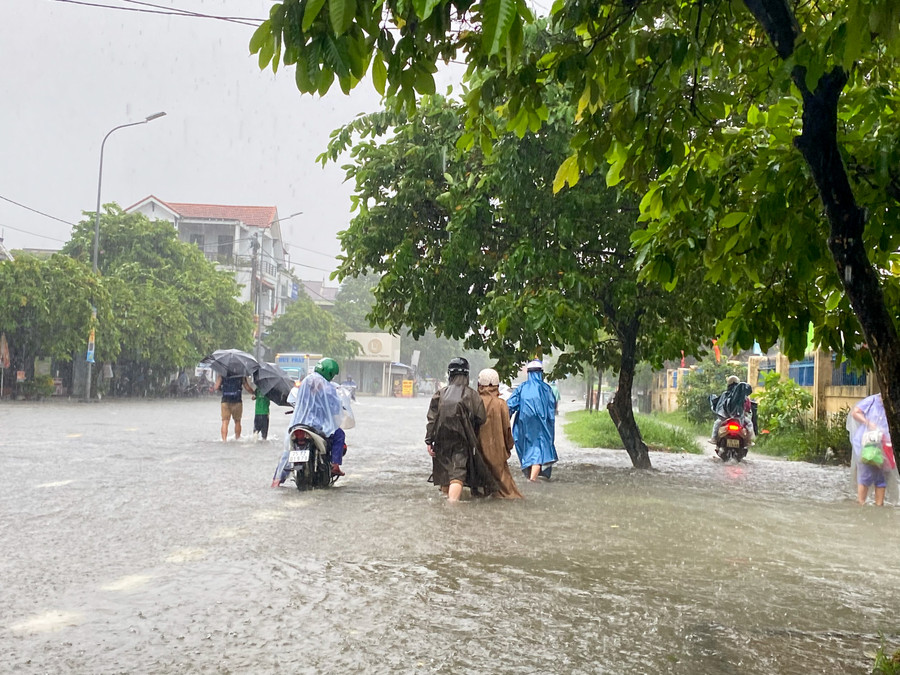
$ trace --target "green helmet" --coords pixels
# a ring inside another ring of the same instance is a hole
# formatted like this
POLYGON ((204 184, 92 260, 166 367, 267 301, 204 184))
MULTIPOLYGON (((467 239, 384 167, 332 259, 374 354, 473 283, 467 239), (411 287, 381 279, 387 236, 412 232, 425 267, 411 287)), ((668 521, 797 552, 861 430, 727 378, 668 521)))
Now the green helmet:
POLYGON ((334 359, 326 357, 319 360, 314 370, 325 378, 326 380, 331 381, 339 372, 339 365, 334 359))

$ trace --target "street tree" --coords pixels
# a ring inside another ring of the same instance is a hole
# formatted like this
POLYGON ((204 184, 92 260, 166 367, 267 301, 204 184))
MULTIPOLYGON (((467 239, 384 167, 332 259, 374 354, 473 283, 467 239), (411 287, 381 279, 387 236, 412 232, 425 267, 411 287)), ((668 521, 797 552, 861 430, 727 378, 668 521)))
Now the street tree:
POLYGON ((432 329, 473 349, 487 348, 505 376, 516 372, 523 361, 559 350, 552 377, 579 371, 583 362, 619 372, 619 389, 609 408, 635 467, 649 467, 651 462, 632 413, 632 383, 637 363, 646 360, 659 364, 684 350, 696 354, 711 336, 719 308, 717 289, 703 284, 698 272, 675 292, 666 291, 658 282, 639 280, 630 238, 637 225, 637 208, 605 185, 601 176, 590 176, 570 190, 554 196, 552 187, 557 165, 567 156, 575 109, 560 101, 539 135, 520 138, 511 133, 496 139, 491 156, 458 149, 462 131, 463 110, 440 96, 428 96, 412 114, 384 112, 362 117, 336 133, 327 153, 335 159, 349 149, 352 161, 346 172, 355 183, 353 200, 359 212, 341 238, 345 255, 337 274, 343 277, 375 271, 383 276, 374 290, 373 321, 396 331, 406 326, 415 338, 432 329))
POLYGON ((267 341, 271 349, 277 352, 287 352, 302 351, 312 353, 319 353, 339 360, 353 358, 358 352, 358 343, 347 340, 343 328, 331 313, 319 307, 307 295, 302 295, 286 309, 284 313, 276 318, 271 327, 267 341))
MULTIPOLYGON (((116 319, 129 342, 123 346, 123 357, 130 367, 157 372, 186 366, 219 348, 229 347, 248 348, 252 341, 252 311, 248 304, 239 301, 239 286, 228 271, 217 269, 195 245, 179 240, 174 226, 169 221, 151 220, 141 213, 126 213, 114 204, 108 204, 101 215, 100 230, 99 270, 104 279, 115 280, 116 319)), ((73 228, 72 237, 62 251, 85 263, 91 260, 94 225, 94 214, 86 213, 86 217, 73 228)))
POLYGON ((785 353, 796 359, 805 347, 806 328, 812 322, 817 342, 854 361, 873 364, 894 435, 900 435, 900 342, 897 331, 900 282, 892 270, 897 265, 900 140, 896 118, 900 64, 900 4, 894 0, 790 2, 786 0, 746 0, 739 2, 556 0, 550 13, 553 32, 540 50, 521 59, 525 24, 533 19, 524 0, 441 1, 291 0, 276 4, 249 44, 262 67, 295 64, 298 89, 325 94, 336 78, 346 93, 370 70, 376 88, 411 109, 418 94, 432 93, 437 62, 464 57, 474 84, 469 95, 469 142, 488 150, 497 131, 484 114, 501 102, 509 128, 536 131, 548 114, 543 97, 548 81, 569 84, 581 128, 557 174, 557 187, 576 184, 582 175, 603 169, 610 184, 624 183, 639 193, 646 230, 635 235, 647 276, 672 285, 702 261, 712 281, 735 279, 735 307, 718 328, 734 347, 747 347, 756 337, 765 348, 781 336, 785 353))
POLYGON ((108 332, 98 331, 95 352, 96 358, 101 361, 114 359, 119 353, 120 337, 113 317, 111 299, 106 285, 93 275, 90 267, 67 256, 56 254, 46 259, 20 253, 14 260, 0 261, 0 331, 7 334, 12 368, 33 373, 35 358, 50 357, 67 363, 75 356, 85 357, 91 326, 108 327, 108 332), (96 319, 92 313, 92 307, 96 308, 96 319))

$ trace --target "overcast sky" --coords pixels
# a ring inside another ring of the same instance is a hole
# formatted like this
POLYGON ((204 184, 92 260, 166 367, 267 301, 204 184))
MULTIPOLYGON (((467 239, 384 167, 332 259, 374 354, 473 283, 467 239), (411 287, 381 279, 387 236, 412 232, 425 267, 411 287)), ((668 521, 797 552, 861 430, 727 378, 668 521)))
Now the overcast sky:
MULTIPOLYGON (((291 259, 303 279, 322 279, 333 270, 340 247, 335 235, 349 224, 349 188, 338 165, 319 166, 314 158, 325 149, 330 131, 363 112, 379 109, 379 99, 369 81, 362 83, 348 98, 336 87, 325 99, 300 94, 293 83, 294 69, 261 72, 246 46, 254 28, 216 20, 156 15, 86 6, 52 0, 0 0, 0 199, 0 228, 7 248, 60 248, 69 237, 70 226, 11 204, 8 199, 72 223, 95 209, 100 147, 104 135, 112 128, 164 110, 167 116, 144 125, 118 130, 107 141, 104 153, 102 200, 126 207, 152 193, 163 201, 277 206, 281 218, 301 210, 304 214, 281 223, 291 259)), ((149 0, 158 4, 211 14, 265 18, 271 3, 263 0, 149 0)), ((138 7, 123 0, 84 0, 101 4, 138 7)))

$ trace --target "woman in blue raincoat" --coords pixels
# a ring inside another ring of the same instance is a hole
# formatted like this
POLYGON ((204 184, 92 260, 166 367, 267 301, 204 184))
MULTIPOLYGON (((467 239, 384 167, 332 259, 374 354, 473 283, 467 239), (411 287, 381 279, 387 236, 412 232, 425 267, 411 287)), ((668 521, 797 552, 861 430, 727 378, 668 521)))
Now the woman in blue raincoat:
POLYGON ((538 477, 550 478, 552 466, 558 459, 555 447, 555 417, 556 399, 550 386, 543 381, 543 365, 538 359, 527 364, 527 380, 517 387, 507 402, 510 414, 514 418, 512 430, 515 447, 520 460, 523 473, 531 481, 536 481, 538 477))

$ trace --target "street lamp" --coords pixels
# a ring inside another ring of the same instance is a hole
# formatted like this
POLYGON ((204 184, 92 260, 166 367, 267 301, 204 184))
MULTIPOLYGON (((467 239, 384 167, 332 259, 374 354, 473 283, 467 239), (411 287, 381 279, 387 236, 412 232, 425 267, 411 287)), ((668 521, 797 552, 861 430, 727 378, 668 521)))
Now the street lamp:
MULTIPOLYGON (((142 121, 120 125, 110 130, 105 136, 101 144, 98 180, 97 201, 96 205, 94 234, 93 241, 92 264, 94 275, 98 272, 99 231, 100 223, 101 193, 103 162, 103 155, 106 141, 113 132, 123 128, 145 124, 166 115, 166 112, 157 112, 147 117, 142 121)), ((93 360, 87 360, 87 371, 85 395, 85 400, 90 400, 91 377, 93 360)), ((92 351, 93 345, 89 343, 89 352, 92 351)))

